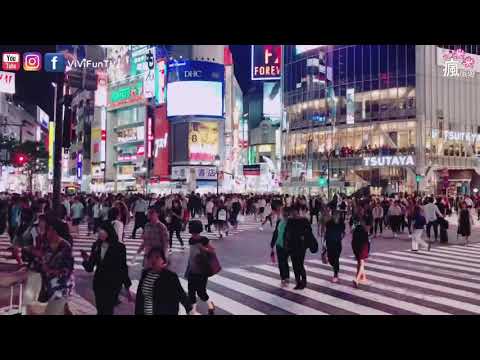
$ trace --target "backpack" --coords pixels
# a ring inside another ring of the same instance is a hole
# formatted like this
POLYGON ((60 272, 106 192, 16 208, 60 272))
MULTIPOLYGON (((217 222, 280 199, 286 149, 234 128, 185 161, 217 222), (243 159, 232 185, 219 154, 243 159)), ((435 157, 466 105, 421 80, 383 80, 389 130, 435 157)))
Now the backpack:
POLYGON ((422 215, 418 215, 415 220, 415 227, 420 226, 421 226, 422 229, 426 224, 426 220, 424 216, 422 215))
POLYGON ((217 218, 218 216, 218 220, 225 221, 227 220, 227 214, 226 210, 222 208, 222 210, 221 208, 218 212, 217 218))

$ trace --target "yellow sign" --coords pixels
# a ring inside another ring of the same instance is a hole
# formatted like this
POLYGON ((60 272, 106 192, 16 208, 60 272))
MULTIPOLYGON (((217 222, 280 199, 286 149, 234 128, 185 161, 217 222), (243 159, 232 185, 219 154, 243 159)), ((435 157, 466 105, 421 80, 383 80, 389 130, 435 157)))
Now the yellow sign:
POLYGON ((48 148, 48 175, 49 179, 53 179, 53 167, 54 169, 53 162, 54 148, 55 128, 55 123, 51 121, 50 123, 49 121, 49 127, 48 148))
POLYGON ((189 157, 190 161, 198 161, 213 162, 219 151, 219 127, 217 122, 194 122, 190 123, 189 134, 189 157))
POLYGON ((261 153, 271 153, 272 151, 272 145, 259 145, 258 148, 258 152, 261 153))

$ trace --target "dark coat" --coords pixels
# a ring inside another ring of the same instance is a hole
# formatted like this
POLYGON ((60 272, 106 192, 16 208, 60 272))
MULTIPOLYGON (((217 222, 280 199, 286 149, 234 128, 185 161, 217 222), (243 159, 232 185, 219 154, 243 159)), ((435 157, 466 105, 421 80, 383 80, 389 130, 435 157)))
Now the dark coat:
POLYGON ((112 289, 112 291, 116 291, 120 290, 123 284, 128 289, 131 285, 131 281, 129 277, 128 270, 125 245, 119 242, 114 242, 110 243, 103 260, 101 258, 101 241, 97 240, 92 246, 91 252, 89 258, 82 263, 82 264, 87 272, 92 272, 95 268, 95 272, 93 282, 93 288, 95 292, 99 291, 103 291, 107 289, 112 289))
MULTIPOLYGON (((185 308, 187 312, 191 311, 192 307, 187 295, 181 285, 177 274, 169 270, 163 270, 153 286, 153 315, 177 315, 179 310, 179 303, 181 303, 185 308)), ((135 315, 144 315, 144 298, 142 290, 144 280, 148 270, 144 270, 137 289, 135 308, 135 315)))

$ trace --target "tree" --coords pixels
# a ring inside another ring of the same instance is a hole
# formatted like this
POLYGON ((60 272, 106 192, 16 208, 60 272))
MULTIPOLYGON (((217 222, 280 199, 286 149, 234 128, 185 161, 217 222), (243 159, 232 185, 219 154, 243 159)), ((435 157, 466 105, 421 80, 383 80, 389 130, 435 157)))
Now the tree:
POLYGON ((2 134, 0 134, 0 165, 3 166, 8 166, 12 164, 12 156, 11 156, 14 150, 14 149, 18 144, 18 142, 14 137, 10 136, 6 136, 2 134))
POLYGON ((48 152, 42 142, 32 141, 25 141, 25 142, 18 144, 13 148, 12 165, 16 167, 21 167, 27 176, 28 182, 28 191, 32 191, 33 174, 43 174, 48 172, 48 152))

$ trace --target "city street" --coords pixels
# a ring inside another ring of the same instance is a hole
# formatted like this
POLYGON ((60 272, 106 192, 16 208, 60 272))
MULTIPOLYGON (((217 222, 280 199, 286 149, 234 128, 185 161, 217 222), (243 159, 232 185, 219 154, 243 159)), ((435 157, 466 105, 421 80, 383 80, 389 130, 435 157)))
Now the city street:
MULTIPOLYGON (((249 217, 246 222, 242 224, 225 239, 219 240, 217 234, 205 233, 217 250, 223 270, 209 280, 208 293, 216 305, 218 315, 328 314, 344 315, 351 314, 374 314, 378 315, 399 314, 480 314, 480 226, 476 225, 472 237, 472 244, 466 247, 456 240, 456 227, 452 218, 449 233, 449 245, 433 244, 431 252, 423 251, 416 253, 410 251, 410 241, 406 233, 398 239, 393 239, 389 230, 381 237, 372 240, 371 255, 366 264, 368 283, 356 289, 351 285, 355 271, 355 261, 352 257, 349 234, 344 240, 339 283, 335 284, 330 282, 332 274, 330 266, 322 264, 320 255, 308 253, 306 263, 308 286, 304 291, 293 290, 293 276, 289 288, 281 288, 276 264, 271 264, 269 247, 272 231, 267 224, 262 233, 253 218, 249 217)), ((79 249, 85 249, 89 252, 93 238, 86 235, 86 226, 82 224, 80 234, 74 241, 76 295, 71 299, 72 311, 76 314, 92 315, 96 313, 91 285, 92 276, 82 269, 79 249)), ((141 269, 140 264, 131 264, 140 242, 139 233, 135 240, 127 236, 126 241, 130 275, 133 283, 132 292, 136 292, 141 269)), ((185 270, 189 250, 182 251, 178 242, 174 238, 174 250, 170 258, 170 268, 182 277, 185 270)), ((121 295, 122 303, 116 309, 116 314, 133 315, 134 305, 121 295)), ((0 254, 5 255, 3 251, 8 245, 8 238, 5 234, 0 237, 0 254)), ((1 306, 7 305, 9 292, 1 291, 1 306)), ((200 302, 199 311, 206 314, 206 305, 200 302)), ((130 235, 132 224, 128 224, 125 235, 130 235)), ((181 237, 188 244, 188 234, 184 232, 181 237)), ((181 283, 186 291, 187 282, 181 277, 181 283)))

